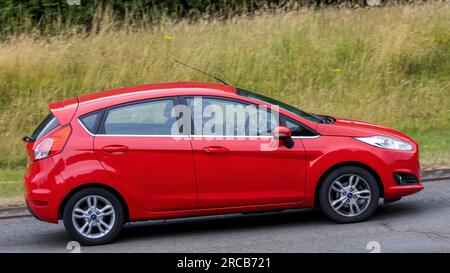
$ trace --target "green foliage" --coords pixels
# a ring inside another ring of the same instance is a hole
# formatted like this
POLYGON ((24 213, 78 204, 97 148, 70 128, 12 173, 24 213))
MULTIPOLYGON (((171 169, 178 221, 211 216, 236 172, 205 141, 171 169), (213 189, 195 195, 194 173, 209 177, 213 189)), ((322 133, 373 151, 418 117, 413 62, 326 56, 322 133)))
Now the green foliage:
POLYGON ((144 0, 80 0, 80 5, 69 5, 67 0, 25 0, 21 1, 9 0, 2 0, 0 3, 0 24, 1 34, 11 34, 31 30, 48 33, 52 33, 60 31, 68 26, 77 26, 90 31, 97 21, 96 15, 106 10, 110 11, 114 20, 146 20, 150 22, 158 22, 165 16, 175 19, 181 19, 186 18, 192 20, 198 19, 203 16, 223 17, 227 17, 244 12, 251 12, 262 7, 270 7, 279 6, 291 2, 286 0, 170 0, 166 1, 144 0))

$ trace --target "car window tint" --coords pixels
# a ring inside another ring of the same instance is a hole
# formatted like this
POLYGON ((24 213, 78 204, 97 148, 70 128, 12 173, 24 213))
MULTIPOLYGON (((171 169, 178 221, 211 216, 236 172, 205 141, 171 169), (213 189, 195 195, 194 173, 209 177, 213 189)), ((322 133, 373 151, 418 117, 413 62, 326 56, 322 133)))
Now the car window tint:
POLYGON ((98 118, 100 113, 98 112, 94 112, 96 113, 89 114, 84 116, 80 118, 80 121, 83 125, 89 132, 94 134, 95 132, 95 128, 96 122, 98 118))
POLYGON ((56 128, 59 124, 58 120, 54 117, 53 113, 49 113, 46 117, 35 130, 32 134, 31 137, 33 140, 37 140, 38 139, 49 132, 56 128))
POLYGON ((231 100, 207 97, 197 97, 193 98, 186 98, 186 102, 191 112, 192 117, 194 121, 195 134, 212 135, 243 136, 267 135, 271 133, 278 123, 275 115, 271 113, 265 108, 252 104, 231 100))
POLYGON ((113 108, 109 111, 104 124, 104 133, 107 134, 130 135, 170 135, 173 124, 176 122, 176 118, 172 116, 172 110, 174 106, 173 100, 169 99, 167 100, 162 100, 140 103, 113 108))
POLYGON ((315 136, 316 134, 299 123, 286 118, 285 121, 285 126, 286 126, 291 129, 292 133, 292 136, 315 136))

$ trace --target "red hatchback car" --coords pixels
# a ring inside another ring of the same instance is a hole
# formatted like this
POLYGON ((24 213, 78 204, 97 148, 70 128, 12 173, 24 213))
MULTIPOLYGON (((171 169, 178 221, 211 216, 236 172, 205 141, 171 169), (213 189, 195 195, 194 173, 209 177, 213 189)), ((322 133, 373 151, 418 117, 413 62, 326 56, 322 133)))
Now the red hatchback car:
POLYGON ((365 220, 373 214, 381 197, 386 201, 393 201, 422 190, 419 174, 418 147, 415 141, 403 133, 382 126, 360 121, 310 114, 278 101, 240 88, 212 83, 162 83, 116 89, 49 104, 50 113, 30 137, 24 138, 29 156, 29 163, 24 179, 26 200, 32 214, 44 221, 55 223, 62 218, 67 232, 76 240, 86 245, 105 244, 116 237, 126 222, 204 215, 282 210, 286 209, 320 207, 329 218, 341 224, 365 220), (244 114, 234 112, 229 109, 245 109, 244 114))

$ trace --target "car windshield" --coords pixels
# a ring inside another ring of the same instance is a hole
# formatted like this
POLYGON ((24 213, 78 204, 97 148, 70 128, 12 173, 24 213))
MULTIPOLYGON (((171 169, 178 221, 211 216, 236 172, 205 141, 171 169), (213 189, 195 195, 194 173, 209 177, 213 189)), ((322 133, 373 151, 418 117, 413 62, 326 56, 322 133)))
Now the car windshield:
POLYGON ((244 89, 238 88, 237 89, 237 94, 241 96, 250 98, 258 100, 272 105, 276 105, 283 109, 292 113, 300 117, 316 123, 325 123, 324 119, 320 117, 303 111, 287 104, 277 100, 258 94, 244 89))

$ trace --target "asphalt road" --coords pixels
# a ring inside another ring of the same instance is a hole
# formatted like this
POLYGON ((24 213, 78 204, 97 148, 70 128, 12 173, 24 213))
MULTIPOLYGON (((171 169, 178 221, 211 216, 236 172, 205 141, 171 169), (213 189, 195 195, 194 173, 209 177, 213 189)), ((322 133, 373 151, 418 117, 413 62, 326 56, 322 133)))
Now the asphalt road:
MULTIPOLYGON (((277 213, 201 217, 162 221, 152 221, 132 224, 126 227, 117 240, 109 245, 90 247, 81 246, 81 252, 370 252, 366 247, 379 246, 380 252, 450 252, 450 180, 425 183, 425 190, 417 194, 379 208, 376 214, 367 222, 352 224, 336 224, 327 220, 319 211, 310 209, 294 210, 277 213)), ((66 247, 70 239, 64 230, 62 223, 58 225, 43 223, 30 217, 0 220, 0 252, 69 252, 66 247)))

